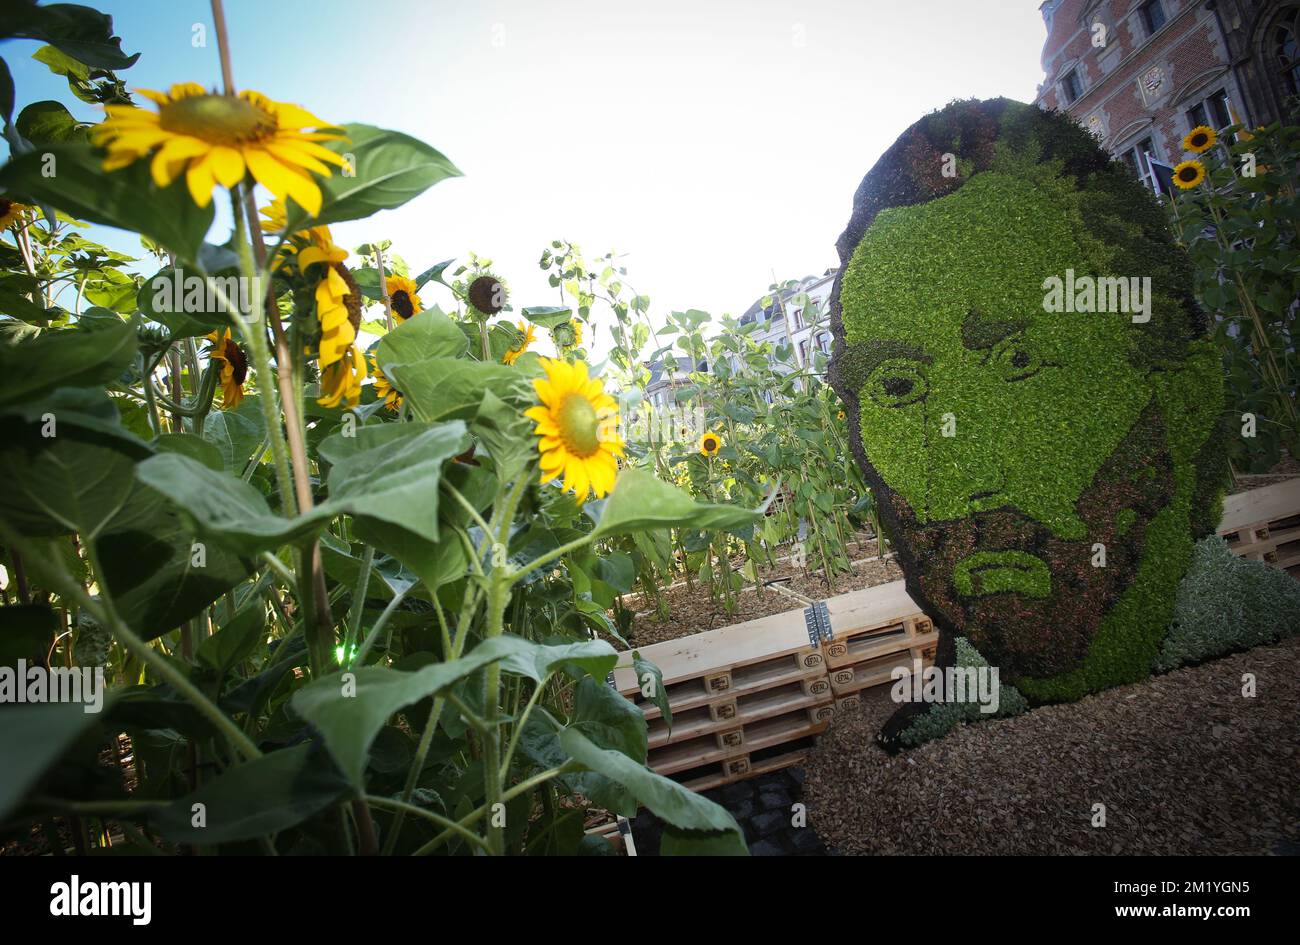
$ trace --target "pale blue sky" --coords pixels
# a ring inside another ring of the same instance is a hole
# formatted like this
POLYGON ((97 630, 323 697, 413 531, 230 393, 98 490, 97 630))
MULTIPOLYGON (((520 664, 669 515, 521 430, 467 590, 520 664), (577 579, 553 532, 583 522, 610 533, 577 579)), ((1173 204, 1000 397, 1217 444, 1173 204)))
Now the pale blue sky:
MULTIPOLYGON (((755 0, 747 3, 704 0, 428 2, 412 0, 227 0, 237 85, 304 105, 328 121, 360 121, 401 130, 427 141, 457 163, 466 177, 444 182, 403 208, 332 229, 344 247, 387 236, 415 270, 471 250, 490 257, 511 286, 515 306, 557 302, 536 261, 551 238, 571 238, 592 258, 610 248, 625 254, 631 285, 652 297, 654 310, 694 308, 739 314, 776 277, 795 278, 836 264, 833 243, 847 221, 853 190, 880 153, 915 119, 955 98, 1001 95, 1031 101, 1041 76, 1039 58, 1045 30, 1035 0, 755 0)), ((205 0, 108 0, 97 5, 113 15, 126 50, 143 54, 123 75, 129 86, 163 89, 177 81, 220 82, 215 38, 204 49, 191 46, 193 23, 211 24, 205 0)), ((15 74, 19 106, 41 98, 70 99, 62 82, 29 58, 37 43, 6 42, 0 48, 15 74)), ((440 290, 428 289, 425 303, 446 302, 440 290)), ((78 116, 95 121, 96 109, 81 105, 78 116)))

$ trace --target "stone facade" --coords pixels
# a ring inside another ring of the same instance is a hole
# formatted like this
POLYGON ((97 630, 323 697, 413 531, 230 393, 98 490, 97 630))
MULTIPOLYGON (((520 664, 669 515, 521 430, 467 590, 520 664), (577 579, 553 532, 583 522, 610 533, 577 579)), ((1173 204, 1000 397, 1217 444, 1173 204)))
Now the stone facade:
POLYGON ((1041 60, 1045 75, 1036 102, 1042 108, 1064 110, 1095 134, 1109 152, 1126 161, 1138 176, 1150 183, 1150 172, 1142 154, 1172 165, 1183 159, 1182 138, 1197 123, 1219 128, 1236 121, 1256 125, 1273 122, 1287 114, 1287 99, 1297 93, 1296 31, 1300 29, 1300 0, 1046 0, 1040 8, 1049 31, 1041 60))

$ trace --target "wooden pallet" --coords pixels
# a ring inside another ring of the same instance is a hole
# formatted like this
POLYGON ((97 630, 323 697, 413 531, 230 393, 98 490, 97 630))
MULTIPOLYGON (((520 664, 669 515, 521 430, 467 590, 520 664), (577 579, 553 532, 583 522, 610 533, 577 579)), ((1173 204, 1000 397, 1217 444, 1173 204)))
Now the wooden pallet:
MULTIPOLYGON (((820 704, 795 709, 748 723, 710 732, 649 750, 647 764, 659 774, 671 775, 751 755, 756 752, 823 732, 835 712, 829 693, 820 704)), ((724 765, 730 775, 741 773, 732 765, 724 765)))
MULTIPOLYGON (((701 707, 716 706, 708 711, 724 719, 727 706, 750 694, 817 677, 824 679, 824 656, 809 638, 802 610, 794 610, 641 648, 641 655, 659 667, 673 716, 701 707)), ((642 694, 641 685, 633 672, 631 653, 622 653, 614 672, 614 688, 640 706, 648 721, 660 717, 660 709, 642 694)))
POLYGON ((909 675, 913 674, 918 660, 922 667, 933 666, 938 644, 938 633, 930 633, 919 639, 906 650, 875 656, 851 665, 832 668, 828 671, 837 709, 846 709, 858 705, 858 697, 862 690, 892 683, 897 678, 895 672, 899 669, 909 675))
POLYGON ((826 601, 833 638, 825 647, 826 661, 831 673, 837 668, 851 666, 914 648, 922 640, 929 640, 934 634, 933 623, 908 595, 903 580, 832 597, 826 601))
POLYGON ((779 686, 746 692, 721 701, 673 713, 671 730, 660 714, 648 720, 648 745, 652 749, 698 737, 710 733, 720 733, 769 717, 825 704, 831 692, 830 682, 823 675, 806 676, 779 686))
POLYGON ((1223 517, 1217 531, 1226 541, 1230 550, 1240 556, 1265 563, 1300 577, 1300 477, 1225 497, 1223 517))
POLYGON ((705 791, 713 788, 803 763, 807 758, 815 744, 815 733, 799 739, 707 764, 698 768, 671 775, 675 780, 694 791, 705 791))
POLYGON ((598 837, 609 843, 617 855, 633 856, 637 855, 634 839, 632 834, 630 820, 620 815, 611 815, 608 820, 586 830, 585 835, 598 837))

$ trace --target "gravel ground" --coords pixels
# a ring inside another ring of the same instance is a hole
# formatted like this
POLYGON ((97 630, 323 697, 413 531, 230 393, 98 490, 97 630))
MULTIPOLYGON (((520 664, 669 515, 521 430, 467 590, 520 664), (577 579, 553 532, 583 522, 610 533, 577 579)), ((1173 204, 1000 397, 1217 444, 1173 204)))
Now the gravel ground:
POLYGON ((1016 718, 964 726, 941 740, 891 758, 873 743, 875 732, 894 709, 883 686, 853 712, 839 715, 808 760, 805 792, 811 824, 825 843, 845 854, 1113 854, 1187 855, 1293 853, 1300 838, 1300 639, 1292 639, 1091 696, 1076 703, 1043 707, 1016 718), (1257 696, 1242 697, 1242 674, 1256 676, 1257 696), (1095 803, 1106 805, 1106 827, 1090 826, 1095 803))

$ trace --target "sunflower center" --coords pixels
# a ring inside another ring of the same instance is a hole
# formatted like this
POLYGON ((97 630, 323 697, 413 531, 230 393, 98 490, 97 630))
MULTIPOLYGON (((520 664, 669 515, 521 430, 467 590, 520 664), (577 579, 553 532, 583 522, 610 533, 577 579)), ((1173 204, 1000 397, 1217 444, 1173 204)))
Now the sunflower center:
POLYGON ((399 290, 391 294, 390 301, 392 309, 403 319, 409 319, 414 313, 414 307, 408 293, 404 290, 399 290))
POLYGON ((1180 173, 1180 179, 1188 181, 1193 180, 1196 176, 1196 169, 1192 168, 1184 168, 1180 173))
POLYGON ((470 284, 468 294, 470 303, 479 311, 489 315, 497 314, 502 310, 504 290, 499 281, 489 276, 480 276, 470 284))
POLYGON ((568 396, 558 411, 556 417, 562 440, 570 453, 581 458, 586 458, 595 454, 599 448, 599 426, 596 411, 588 399, 580 394, 575 393, 568 396))
POLYGON ((277 125, 275 117, 256 105, 244 99, 230 96, 209 94, 186 97, 172 101, 160 109, 160 124, 165 130, 195 137, 212 144, 233 145, 267 138, 275 132, 277 125))

